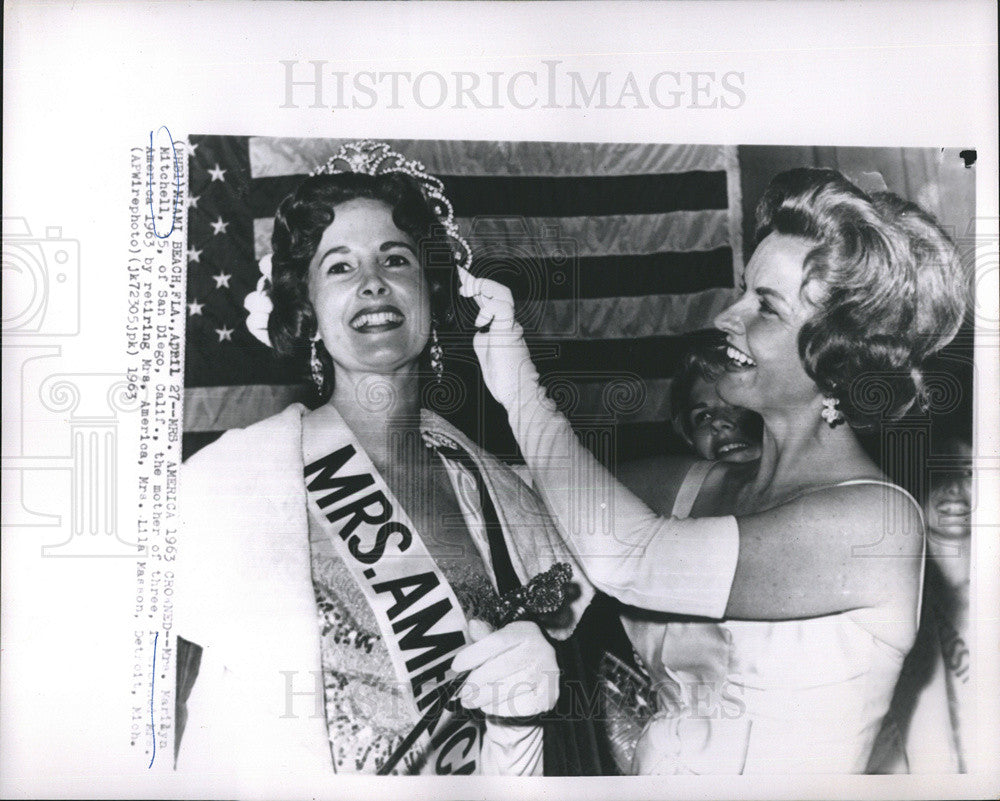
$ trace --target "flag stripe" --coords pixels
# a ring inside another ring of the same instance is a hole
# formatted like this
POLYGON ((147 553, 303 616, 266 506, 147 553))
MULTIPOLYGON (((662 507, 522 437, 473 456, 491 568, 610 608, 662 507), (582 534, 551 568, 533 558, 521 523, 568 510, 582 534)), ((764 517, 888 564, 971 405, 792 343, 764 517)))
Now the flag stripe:
POLYGON ((728 247, 705 251, 669 252, 646 254, 626 254, 602 256, 582 256, 575 260, 576 269, 567 269, 565 261, 539 257, 537 269, 526 275, 524 270, 505 269, 506 261, 491 262, 488 251, 475 261, 477 274, 508 282, 517 299, 531 300, 532 275, 548 276, 545 297, 552 301, 671 294, 684 295, 712 289, 732 287, 732 254, 728 247), (554 280, 560 271, 567 280, 554 280))
POLYGON ((555 340, 528 336, 527 343, 540 372, 544 375, 560 373, 579 381, 590 380, 608 380, 625 375, 637 375, 643 378, 668 378, 675 372, 688 343, 683 336, 656 336, 628 339, 579 340, 571 339, 555 340))
MULTIPOLYGON (((596 177, 539 176, 519 177, 494 176, 438 175, 445 185, 445 192, 459 216, 471 218, 487 215, 568 217, 651 214, 707 209, 727 209, 727 173, 719 171, 596 177)), ((281 201, 301 184, 304 176, 292 175, 279 177, 254 179, 250 194, 250 208, 255 217, 273 217, 281 201)))
MULTIPOLYGON (((728 214, 726 210, 680 211, 654 215, 615 215, 596 218, 584 217, 484 217, 476 219, 458 219, 459 228, 468 237, 477 261, 489 260, 499 254, 507 259, 522 252, 527 259, 545 258, 566 260, 567 256, 575 257, 639 254, 653 255, 674 252, 709 251, 729 247, 728 214)), ((259 259, 271 252, 272 217, 254 219, 255 257, 259 259)))
POLYGON ((683 173, 615 176, 581 179, 577 177, 491 177, 441 176, 448 195, 460 217, 474 217, 484 215, 522 215, 532 217, 567 217, 650 214, 707 209, 727 209, 726 176, 725 172, 685 172, 683 173))
POLYGON ((550 257, 579 256, 620 254, 646 254, 675 251, 705 251, 729 246, 727 210, 703 210, 644 215, 608 215, 597 218, 577 217, 535 217, 526 219, 517 217, 489 217, 459 222, 466 232, 474 250, 489 252, 491 248, 521 246, 527 234, 533 248, 550 257))
POLYGON ((644 379, 632 374, 624 373, 597 381, 574 381, 563 379, 556 375, 547 376, 543 381, 559 409, 572 419, 613 421, 617 424, 658 421, 670 418, 670 379, 644 379))
MULTIPOLYGON (((411 160, 422 162, 429 173, 436 175, 498 175, 595 176, 726 170, 728 162, 736 147, 713 145, 466 141, 402 140, 382 140, 411 160)), ((289 175, 307 175, 326 162, 343 144, 357 140, 348 139, 254 138, 249 138, 249 160, 253 178, 265 178, 289 175)))
POLYGON ((675 335, 710 327, 715 317, 733 302, 735 292, 731 289, 714 289, 686 295, 642 295, 597 298, 593 299, 560 299, 519 303, 518 318, 527 330, 541 336, 566 338, 570 337, 585 340, 610 339, 626 339, 667 334, 675 335))

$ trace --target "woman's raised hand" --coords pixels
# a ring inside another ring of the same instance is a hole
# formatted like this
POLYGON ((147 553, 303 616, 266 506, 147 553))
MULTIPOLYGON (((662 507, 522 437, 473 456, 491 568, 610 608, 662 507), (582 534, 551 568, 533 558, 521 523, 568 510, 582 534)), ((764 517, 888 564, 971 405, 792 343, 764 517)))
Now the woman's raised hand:
POLYGON ((460 294, 476 301, 480 309, 475 325, 478 330, 473 339, 473 345, 482 370, 484 382, 497 401, 509 409, 516 400, 520 378, 528 371, 533 376, 536 372, 523 337, 523 328, 516 322, 514 302, 509 288, 493 280, 474 276, 468 271, 459 266, 460 294))
POLYGON ((451 666, 458 673, 471 670, 458 695, 462 705, 469 709, 478 709, 488 716, 508 718, 521 718, 534 716, 553 708, 559 696, 559 672, 554 649, 547 641, 536 622, 517 621, 494 631, 484 621, 472 620, 468 628, 474 642, 458 652, 451 666))

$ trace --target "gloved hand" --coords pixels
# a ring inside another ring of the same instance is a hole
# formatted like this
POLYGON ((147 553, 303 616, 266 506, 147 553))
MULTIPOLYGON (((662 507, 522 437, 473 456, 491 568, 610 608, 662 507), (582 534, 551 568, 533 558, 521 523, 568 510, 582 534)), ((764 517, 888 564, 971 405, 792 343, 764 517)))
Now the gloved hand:
POLYGON ((457 696, 465 708, 481 710, 485 715, 506 718, 522 718, 534 716, 553 708, 559 696, 559 672, 554 649, 545 638, 537 624, 527 621, 517 621, 494 631, 484 621, 472 620, 468 627, 474 642, 458 652, 451 666, 457 672, 471 671, 457 696))
POLYGON ((459 266, 460 294, 476 301, 481 309, 474 324, 480 331, 473 337, 473 346, 481 366, 484 382, 496 400, 509 410, 515 406, 520 386, 535 387, 538 375, 523 337, 523 328, 516 322, 514 302, 509 288, 493 280, 476 277, 459 266))

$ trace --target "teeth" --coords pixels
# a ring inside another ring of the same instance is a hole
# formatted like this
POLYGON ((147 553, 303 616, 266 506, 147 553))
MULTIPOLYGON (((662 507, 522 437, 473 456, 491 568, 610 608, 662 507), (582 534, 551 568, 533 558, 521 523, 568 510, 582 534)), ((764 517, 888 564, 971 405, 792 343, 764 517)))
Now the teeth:
POLYGON ((369 313, 362 316, 353 322, 354 329, 359 329, 368 326, 376 326, 385 324, 391 322, 402 322, 402 317, 394 312, 384 311, 386 312, 369 313))
POLYGON ((755 366, 755 362, 749 357, 741 351, 732 346, 728 346, 726 352, 728 357, 740 364, 752 366, 755 366))
POLYGON ((726 445, 719 449, 719 454, 727 454, 735 450, 739 450, 744 449, 745 445, 741 443, 733 443, 726 445))

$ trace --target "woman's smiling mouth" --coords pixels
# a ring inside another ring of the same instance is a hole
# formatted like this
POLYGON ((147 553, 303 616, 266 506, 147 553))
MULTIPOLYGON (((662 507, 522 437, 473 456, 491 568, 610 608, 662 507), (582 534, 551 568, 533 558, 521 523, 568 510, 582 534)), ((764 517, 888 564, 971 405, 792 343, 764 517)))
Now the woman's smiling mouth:
POLYGON ((746 369, 756 367, 756 363, 747 354, 730 344, 726 349, 726 355, 728 358, 727 369, 738 370, 746 369))
POLYGON ((715 452, 716 458, 721 458, 725 456, 745 450, 750 447, 749 442, 741 440, 732 440, 715 447, 715 452))
POLYGON ((942 501, 935 505, 935 510, 941 518, 956 519, 964 519, 969 517, 971 510, 969 505, 960 501, 942 501))
POLYGON ((349 324, 352 329, 361 333, 379 333, 396 329, 403 324, 405 317, 398 308, 388 305, 374 307, 368 307, 360 311, 351 319, 349 324))

